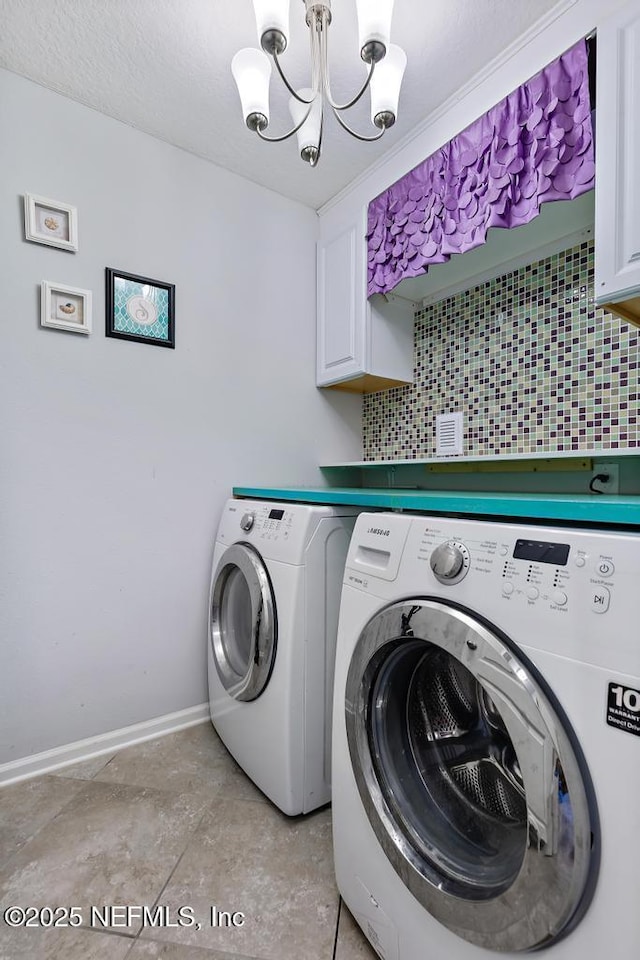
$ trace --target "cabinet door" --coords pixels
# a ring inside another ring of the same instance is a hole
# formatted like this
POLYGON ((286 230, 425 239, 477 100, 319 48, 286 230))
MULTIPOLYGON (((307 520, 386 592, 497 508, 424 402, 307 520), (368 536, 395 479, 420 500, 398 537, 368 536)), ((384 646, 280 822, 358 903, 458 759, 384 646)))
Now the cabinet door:
POLYGON ((366 206, 349 218, 342 216, 328 230, 326 224, 318 248, 317 353, 317 385, 360 392, 369 392, 411 382, 413 374, 413 316, 415 305, 410 301, 392 294, 387 297, 375 296, 372 304, 366 297, 366 206))
POLYGON ((317 384, 321 386, 358 376, 364 372, 364 332, 363 313, 365 306, 364 292, 361 288, 362 268, 358 261, 362 256, 362 249, 365 241, 362 231, 358 229, 359 224, 353 223, 341 232, 321 242, 318 248, 317 384))
POLYGON ((596 188, 596 301, 600 304, 626 302, 617 312, 636 323, 640 322, 640 181, 638 174, 640 160, 640 0, 632 0, 598 28, 597 37, 596 188))

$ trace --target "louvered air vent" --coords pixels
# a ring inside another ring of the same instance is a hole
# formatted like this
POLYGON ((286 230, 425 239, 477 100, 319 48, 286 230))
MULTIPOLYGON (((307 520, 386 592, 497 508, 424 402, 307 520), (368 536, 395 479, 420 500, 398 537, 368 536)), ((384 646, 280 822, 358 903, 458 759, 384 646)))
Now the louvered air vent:
POLYGON ((436 416, 436 456, 459 455, 463 453, 463 417, 462 413, 449 413, 436 416))

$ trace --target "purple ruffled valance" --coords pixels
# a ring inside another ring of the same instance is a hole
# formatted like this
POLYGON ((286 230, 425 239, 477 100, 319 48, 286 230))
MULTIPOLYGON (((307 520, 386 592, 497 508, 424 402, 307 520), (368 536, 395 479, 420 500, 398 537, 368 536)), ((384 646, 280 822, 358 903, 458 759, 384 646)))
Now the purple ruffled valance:
POLYGON ((511 228, 529 222, 539 214, 542 202, 573 199, 594 187, 595 172, 586 44, 584 39, 533 77, 370 203, 368 213, 368 294, 389 292, 403 279, 424 274, 430 264, 445 262, 454 254, 465 252, 484 243, 489 227, 511 228))

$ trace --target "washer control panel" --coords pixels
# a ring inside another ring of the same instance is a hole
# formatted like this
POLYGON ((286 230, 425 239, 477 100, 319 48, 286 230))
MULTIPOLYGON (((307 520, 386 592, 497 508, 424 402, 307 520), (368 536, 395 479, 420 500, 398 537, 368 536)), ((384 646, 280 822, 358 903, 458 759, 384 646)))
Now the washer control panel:
POLYGON ((502 585, 502 597, 525 598, 528 607, 540 602, 554 609, 562 609, 568 604, 569 594, 570 572, 567 568, 570 550, 569 544, 542 539, 516 538, 515 541, 500 544, 499 555, 503 558, 500 570, 502 585))
POLYGON ((476 585, 480 574, 491 579, 493 586, 485 588, 490 595, 525 608, 544 608, 558 614, 567 613, 580 595, 580 609, 588 608, 593 614, 604 615, 610 610, 616 582, 616 560, 611 552, 586 550, 569 532, 567 538, 523 537, 507 525, 494 524, 491 532, 499 535, 479 538, 448 536, 453 530, 442 521, 442 525, 429 525, 422 528, 418 548, 418 559, 428 561, 432 577, 440 584, 453 588, 473 572, 476 585))
POLYGON ((311 552, 317 550, 319 557, 325 540, 329 538, 334 529, 340 531, 340 536, 333 539, 336 545, 349 536, 359 510, 351 507, 338 508, 326 505, 289 501, 261 500, 245 498, 229 498, 226 503, 216 533, 216 549, 229 546, 235 543, 242 543, 253 547, 265 562, 284 563, 297 566, 307 563, 311 552))
POLYGON ((285 540, 289 539, 293 522, 294 513, 281 506, 276 507, 266 503, 257 506, 249 513, 243 514, 238 521, 241 530, 247 532, 252 531, 254 536, 259 542, 285 540))
MULTIPOLYGON (((617 673, 640 677, 640 646, 636 635, 640 615, 640 529, 626 531, 497 520, 397 512, 384 514, 361 512, 356 522, 345 570, 345 591, 358 590, 370 595, 371 608, 409 598, 445 603, 480 618, 526 649, 547 652, 612 670, 611 679, 620 682, 617 673)), ((356 602, 348 591, 344 602, 356 602)), ((635 690, 639 684, 628 683, 635 690)))

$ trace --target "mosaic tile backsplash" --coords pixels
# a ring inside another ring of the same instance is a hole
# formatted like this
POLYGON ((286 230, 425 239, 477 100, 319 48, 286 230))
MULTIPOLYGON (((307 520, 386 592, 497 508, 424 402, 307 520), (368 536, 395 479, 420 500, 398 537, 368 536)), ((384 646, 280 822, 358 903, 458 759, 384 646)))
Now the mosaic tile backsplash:
POLYGON ((370 460, 431 458, 436 456, 435 415, 442 413, 463 412, 465 456, 635 448, 640 446, 638 414, 640 330, 595 307, 593 300, 594 274, 594 243, 586 242, 419 310, 415 316, 415 384, 366 395, 363 408, 364 458, 370 460))

